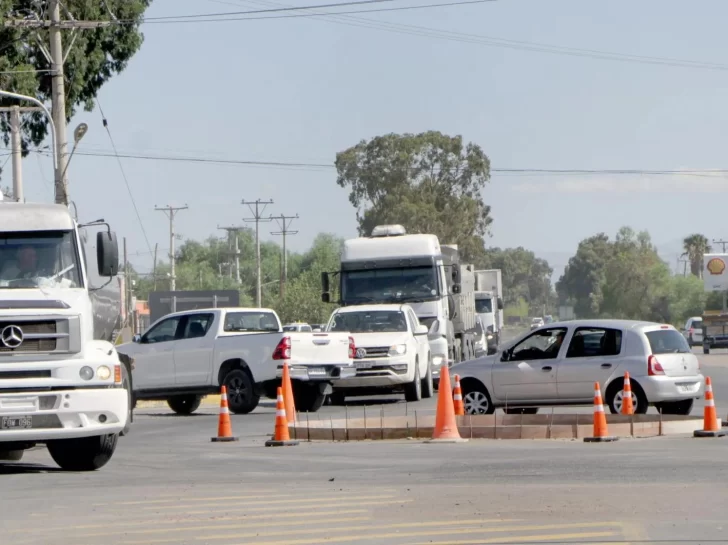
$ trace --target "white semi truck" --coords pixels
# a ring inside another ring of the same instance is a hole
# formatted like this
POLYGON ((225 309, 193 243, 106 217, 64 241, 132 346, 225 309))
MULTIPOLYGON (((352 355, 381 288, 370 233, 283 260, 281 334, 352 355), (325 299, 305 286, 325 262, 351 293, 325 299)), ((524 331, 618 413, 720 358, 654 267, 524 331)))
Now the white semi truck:
POLYGON ((486 330, 487 350, 488 355, 495 354, 501 341, 501 335, 504 322, 503 309, 502 276, 500 269, 475 271, 475 302, 476 312, 486 330))
POLYGON ((120 357, 110 339, 119 325, 121 302, 117 275, 119 263, 116 237, 103 220, 80 226, 65 205, 0 202, 0 460, 20 460, 25 449, 45 443, 52 458, 62 469, 76 471, 96 470, 106 464, 113 455, 120 434, 127 432, 131 416, 131 359, 120 357))
MULTIPOLYGON (((402 225, 384 225, 373 228, 371 236, 345 240, 338 275, 338 304, 346 306, 400 303, 407 303, 413 308, 420 322, 427 326, 433 366, 433 379, 437 385, 439 378, 439 368, 444 362, 449 366, 475 357, 475 342, 476 322, 474 293, 475 285, 473 265, 461 265, 457 245, 441 245, 436 234, 408 234, 402 225)), ((322 273, 322 301, 333 302, 330 286, 330 273, 322 273)))

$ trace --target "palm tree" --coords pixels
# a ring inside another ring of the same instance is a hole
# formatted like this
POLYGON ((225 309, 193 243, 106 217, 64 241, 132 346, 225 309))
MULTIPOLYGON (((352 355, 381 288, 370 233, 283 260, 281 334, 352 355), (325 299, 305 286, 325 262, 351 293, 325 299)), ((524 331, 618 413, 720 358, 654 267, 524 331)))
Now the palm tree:
POLYGON ((707 238, 701 234, 693 234, 683 239, 683 244, 684 252, 681 257, 687 258, 690 264, 691 273, 699 278, 702 278, 703 260, 703 255, 711 252, 712 249, 707 238))

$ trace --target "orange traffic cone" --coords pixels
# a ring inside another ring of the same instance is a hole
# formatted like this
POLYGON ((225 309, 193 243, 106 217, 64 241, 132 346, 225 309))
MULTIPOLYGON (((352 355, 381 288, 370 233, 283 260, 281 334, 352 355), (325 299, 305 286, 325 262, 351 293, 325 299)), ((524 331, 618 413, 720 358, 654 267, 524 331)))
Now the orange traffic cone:
POLYGON ((622 405, 621 409, 620 414, 625 415, 632 415, 634 412, 634 407, 633 403, 631 385, 629 372, 625 372, 624 377, 622 396, 622 405))
POLYGON ((288 427, 288 421, 286 417, 286 411, 282 388, 278 386, 277 391, 276 418, 275 423, 275 430, 274 437, 270 440, 266 441, 265 445, 266 447, 275 446, 294 446, 299 444, 299 442, 291 440, 288 427))
POLYGON ((610 442, 618 440, 618 438, 613 436, 609 436, 607 425, 599 383, 595 382, 594 412, 593 425, 593 436, 584 438, 584 442, 610 442))
POLYGON ((438 392, 438 400, 435 426, 432 439, 427 442, 446 442, 451 443, 468 441, 460 436, 456 420, 452 392, 452 388, 450 383, 449 370, 447 366, 442 364, 440 374, 440 386, 438 392))
POLYGON ((227 399, 227 391, 225 386, 222 386, 221 391, 221 396, 218 429, 218 436, 211 438, 211 442, 231 442, 238 441, 238 437, 234 437, 232 434, 231 424, 227 399))
POLYGON ((284 362, 282 378, 282 386, 287 422, 292 423, 296 421, 296 413, 293 392, 288 363, 284 362))
POLYGON ((706 377, 705 382, 705 396, 704 419, 704 430, 694 430, 694 437, 721 437, 726 435, 717 420, 717 416, 712 389, 712 382, 710 377, 706 377))
POLYGON ((460 383, 459 375, 455 375, 454 378, 455 384, 453 394, 454 410, 455 416, 464 416, 465 414, 461 388, 460 383))

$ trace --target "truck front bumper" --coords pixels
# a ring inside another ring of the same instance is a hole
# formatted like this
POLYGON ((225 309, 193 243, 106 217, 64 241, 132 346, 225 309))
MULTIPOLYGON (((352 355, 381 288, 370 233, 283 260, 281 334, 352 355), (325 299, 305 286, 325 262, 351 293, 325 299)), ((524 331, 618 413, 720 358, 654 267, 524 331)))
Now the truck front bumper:
MULTIPOLYGON (((289 372, 291 380, 297 380, 307 382, 331 382, 356 376, 356 369, 353 365, 347 364, 326 364, 318 365, 312 364, 310 365, 289 365, 289 372)), ((279 365, 277 369, 277 378, 282 378, 283 365, 279 365)))
POLYGON ((411 382, 414 378, 414 363, 410 361, 408 357, 391 357, 355 362, 355 376, 348 378, 343 378, 334 384, 335 389, 375 388, 400 386, 411 382))
POLYGON ((20 393, 0 393, 0 442, 43 442, 51 440, 88 437, 119 433, 126 427, 129 407, 127 390, 116 387, 102 387, 44 391, 24 391, 20 393))

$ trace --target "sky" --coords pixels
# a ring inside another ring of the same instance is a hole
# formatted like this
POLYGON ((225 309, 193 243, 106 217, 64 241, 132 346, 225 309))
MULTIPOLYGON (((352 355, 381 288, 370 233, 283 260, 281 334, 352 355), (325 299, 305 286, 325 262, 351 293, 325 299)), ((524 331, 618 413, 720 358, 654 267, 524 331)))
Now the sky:
MULTIPOLYGON (((475 4, 336 16, 143 25, 144 43, 125 71, 104 85, 98 97, 118 154, 233 160, 332 164, 336 153, 379 134, 438 130, 480 144, 496 169, 597 170, 598 174, 529 174, 494 172, 483 194, 494 219, 486 246, 526 247, 550 262, 558 278, 580 240, 602 231, 612 235, 623 225, 649 230, 663 257, 676 267, 682 238, 697 231, 713 239, 728 237, 723 196, 728 183, 724 174, 703 171, 728 168, 725 152, 727 127, 728 49, 728 4, 723 0, 497 0, 475 4), (680 174, 615 174, 609 170, 687 171, 680 174), (675 58, 704 64, 686 66, 675 58)), ((240 200, 273 199, 265 213, 299 215, 290 228, 299 232, 287 240, 290 249, 303 252, 320 231, 356 237, 355 213, 332 168, 267 167, 89 156, 80 153, 114 153, 98 107, 92 112, 78 112, 68 130, 83 121, 90 127, 69 167, 70 194, 82 220, 104 217, 127 242, 131 262, 142 272, 151 270, 153 246, 158 242, 160 255, 169 251, 168 219, 155 206, 190 206, 176 215, 175 229, 186 240, 225 235, 218 227, 243 224, 250 214, 240 200)), ((270 9, 272 2, 232 0, 154 0, 147 17, 270 9)), ((50 158, 33 154, 23 162, 26 200, 52 201, 52 167, 50 158)), ((449 2, 456 0, 395 0, 371 6, 350 6, 337 11, 379 9, 449 2)), ((261 239, 277 241, 272 224, 261 224, 261 239)), ((326 1, 277 2, 277 6, 309 6, 326 1)), ((8 168, 2 185, 10 185, 8 168)))

